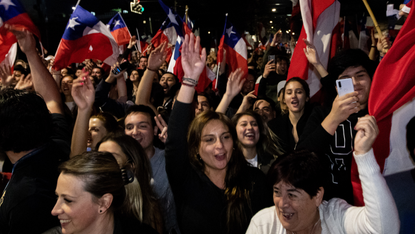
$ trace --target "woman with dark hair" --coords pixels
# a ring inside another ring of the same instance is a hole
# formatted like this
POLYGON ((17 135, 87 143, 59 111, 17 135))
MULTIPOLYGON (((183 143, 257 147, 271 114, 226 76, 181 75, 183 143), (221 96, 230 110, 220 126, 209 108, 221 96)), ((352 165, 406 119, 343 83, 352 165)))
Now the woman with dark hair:
POLYGON ((125 186, 135 179, 128 175, 132 172, 125 168, 121 169, 113 155, 109 153, 99 152, 87 152, 83 154, 75 156, 60 166, 61 173, 58 179, 56 190, 57 201, 52 211, 53 215, 58 217, 62 227, 54 229, 60 233, 102 233, 106 234, 119 233, 157 233, 152 228, 145 224, 141 224, 134 216, 130 215, 127 207, 125 207, 125 200, 129 200, 125 186))
MULTIPOLYGON (((168 136, 166 144, 166 170, 175 199, 181 233, 244 233, 253 214, 268 204, 267 199, 263 173, 247 164, 239 147, 235 128, 229 119, 223 114, 211 111, 207 111, 200 114, 191 122, 192 111, 194 111, 192 104, 195 91, 194 87, 205 66, 206 51, 203 49, 200 57, 200 37, 191 40, 187 34, 182 49, 182 64, 185 76, 169 121, 168 136)), ((192 33, 190 38, 194 38, 192 33)))
POLYGON ((285 152, 289 152, 295 149, 301 135, 308 119, 314 107, 309 103, 310 97, 310 90, 306 81, 297 77, 293 77, 286 82, 281 102, 288 109, 286 110, 282 109, 282 115, 268 122, 269 127, 281 140, 281 146, 285 152))
POLYGON ((109 134, 102 139, 97 145, 98 151, 102 152, 104 151, 112 153, 116 159, 121 168, 127 167, 131 169, 134 174, 134 181, 131 183, 125 186, 127 194, 129 198, 124 201, 128 214, 136 217, 139 221, 149 225, 160 233, 163 233, 163 220, 161 215, 159 206, 152 191, 151 180, 151 168, 150 163, 141 145, 132 137, 122 134, 109 134))
POLYGON ((279 140, 276 135, 271 132, 260 115, 252 110, 250 110, 237 114, 231 119, 236 128, 239 145, 243 153, 245 158, 251 165, 260 169, 267 175, 270 165, 274 162, 275 158, 283 154, 278 144, 279 140))
POLYGON ((395 203, 377 164, 373 151, 372 146, 379 131, 374 116, 367 116, 360 118, 356 126, 357 133, 355 139, 354 158, 359 171, 359 177, 361 181, 365 206, 361 207, 352 206, 340 198, 334 198, 324 202, 325 186, 332 178, 328 170, 329 166, 324 166, 325 157, 320 158, 315 154, 308 151, 295 151, 276 161, 269 171, 269 180, 274 190, 274 206, 262 210, 253 217, 247 233, 272 233, 281 234, 286 233, 311 234, 346 233, 399 233, 399 219, 395 203))

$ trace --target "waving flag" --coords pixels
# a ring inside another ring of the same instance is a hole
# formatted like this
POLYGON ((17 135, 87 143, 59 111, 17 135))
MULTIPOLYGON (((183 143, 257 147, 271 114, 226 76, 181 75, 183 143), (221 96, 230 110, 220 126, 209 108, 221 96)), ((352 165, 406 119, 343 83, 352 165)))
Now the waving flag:
MULTIPOLYGON (((375 116, 379 129, 379 134, 373 146, 377 162, 382 170, 386 167, 385 173, 392 174, 400 171, 392 171, 388 172, 388 167, 393 167, 393 165, 385 164, 385 159, 388 158, 388 162, 392 162, 401 166, 400 170, 411 169, 414 167, 410 160, 406 150, 405 131, 405 127, 408 122, 414 115, 414 102, 405 105, 415 97, 415 68, 413 65, 415 62, 415 16, 411 11, 407 19, 396 38, 394 43, 380 63, 377 68, 373 78, 368 102, 369 114, 375 116), (400 137, 401 142, 397 142, 393 139, 400 137), (401 108, 404 104, 405 107, 401 108)), ((355 200, 360 201, 359 205, 363 205, 363 199, 360 182, 358 179, 357 167, 352 167, 352 178, 355 200)))
POLYGON ((138 49, 140 53, 144 56, 148 55, 147 54, 147 49, 149 45, 149 44, 146 39, 148 38, 145 35, 144 38, 141 36, 140 35, 138 29, 136 28, 137 37, 138 41, 138 49))
POLYGON ((130 39, 131 39, 131 35, 129 31, 125 22, 119 12, 109 21, 108 25, 107 25, 111 33, 118 45, 123 45, 128 44, 130 39))
MULTIPOLYGON (((170 43, 168 44, 174 45, 176 42, 177 38, 177 34, 175 29, 171 23, 168 17, 167 17, 165 21, 162 24, 160 28, 152 39, 151 43, 154 47, 155 48, 159 46, 161 44, 165 42, 170 43)), ((167 52, 166 61, 169 62, 170 60, 172 55, 172 51, 171 47, 167 47, 167 52)))
POLYGON ((72 63, 80 63, 87 59, 98 59, 111 66, 116 63, 119 52, 118 45, 108 28, 93 15, 78 5, 72 14, 67 25, 56 53, 54 66, 52 67, 56 70, 59 70, 67 66, 72 63))
POLYGON ((301 13, 303 21, 303 25, 299 39, 293 54, 288 73, 288 79, 295 77, 299 77, 306 80, 310 88, 310 96, 316 95, 320 89, 320 81, 315 71, 309 67, 309 64, 303 50, 306 46, 302 39, 305 38, 315 46, 321 62, 326 69, 329 59, 329 55, 331 55, 331 48, 335 48, 337 40, 332 41, 333 35, 333 31, 338 23, 340 14, 340 3, 336 0, 300 0, 301 13))
POLYGON ((34 34, 40 39, 40 33, 37 28, 33 23, 21 4, 18 0, 1 0, 0 3, 0 63, 7 63, 11 66, 13 65, 15 60, 16 54, 17 45, 13 46, 17 41, 14 35, 9 31, 4 28, 4 24, 8 24, 15 27, 19 30, 27 30, 34 34))
MULTIPOLYGON (((226 51, 226 63, 229 67, 231 72, 235 71, 237 68, 241 68, 244 72, 244 77, 248 73, 247 60, 247 49, 246 44, 240 34, 236 31, 231 22, 227 20, 227 15, 226 13, 225 21, 225 25, 218 49, 218 53, 217 60, 218 64, 222 63, 223 55, 223 49, 227 50, 226 51)), ((220 65, 224 66, 225 64, 220 65)))

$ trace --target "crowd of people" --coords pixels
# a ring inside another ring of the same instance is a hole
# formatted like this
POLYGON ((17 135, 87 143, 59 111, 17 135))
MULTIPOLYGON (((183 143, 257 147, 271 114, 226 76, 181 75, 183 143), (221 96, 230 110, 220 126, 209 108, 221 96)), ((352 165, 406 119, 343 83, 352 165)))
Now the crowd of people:
MULTIPOLYGON (((341 50, 331 61, 328 71, 321 65, 314 46, 307 40, 306 57, 320 75, 324 102, 312 103, 308 83, 297 77, 286 79, 291 57, 281 43, 281 32, 276 33, 267 50, 256 49, 248 61, 248 75, 239 69, 231 73, 226 66, 215 67, 217 56, 213 50, 208 56, 205 49, 200 49, 200 38, 186 34, 182 47, 181 64, 185 75, 181 80, 167 69, 167 43, 151 49, 148 57, 132 51, 138 40, 134 36, 117 62, 107 71, 100 60, 89 59, 56 72, 53 68, 54 56, 42 58, 36 49, 36 41, 31 33, 11 29, 28 61, 17 60, 13 70, 8 66, 1 67, 0 116, 0 154, 3 192, 0 201, 0 233, 282 233, 399 233, 401 221, 403 232, 415 215, 415 205, 397 183, 408 183, 405 189, 414 190, 415 173, 413 169, 404 176, 386 183, 371 148, 379 132, 375 117, 368 115, 368 101, 372 78, 378 62, 375 51, 371 51, 370 56, 358 49, 341 50), (195 88, 206 65, 219 73, 217 88, 210 86, 203 92, 196 92, 195 88), (352 77, 355 92, 337 96, 335 80, 352 77), (355 206, 351 176, 360 177, 365 206, 355 206), (351 173, 353 162, 358 166, 358 176, 351 173), (258 79, 259 83, 257 96, 253 87, 258 79)), ((415 161, 415 119, 407 127, 408 149, 415 161)), ((385 37, 373 43, 372 49, 382 51, 391 46, 385 37)))

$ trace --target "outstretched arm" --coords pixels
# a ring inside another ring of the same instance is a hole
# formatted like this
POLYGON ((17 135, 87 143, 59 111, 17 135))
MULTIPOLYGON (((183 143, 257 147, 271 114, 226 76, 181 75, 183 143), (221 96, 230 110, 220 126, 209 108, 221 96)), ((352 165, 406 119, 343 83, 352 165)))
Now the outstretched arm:
POLYGON ((346 233, 399 233, 399 218, 396 206, 394 200, 384 179, 374 156, 372 146, 379 132, 374 116, 365 115, 367 116, 360 118, 355 128, 358 131, 355 138, 355 146, 354 157, 358 167, 359 175, 362 185, 363 194, 365 205, 364 207, 352 207, 348 208, 344 215, 344 225, 346 233))
POLYGON ((87 150, 87 144, 89 123, 89 119, 92 111, 92 107, 95 99, 95 91, 91 80, 87 77, 88 73, 84 71, 77 79, 73 81, 72 90, 72 96, 74 100, 78 107, 78 112, 72 135, 71 150, 70 157, 77 155, 87 150))
POLYGON ((63 113, 63 109, 61 97, 56 83, 52 76, 46 68, 37 53, 35 40, 31 32, 25 31, 20 31, 14 30, 13 26, 7 25, 5 27, 11 31, 16 37, 20 46, 21 50, 25 53, 28 60, 29 65, 31 69, 31 73, 33 84, 35 89, 43 98, 48 108, 51 113, 63 113))
POLYGON ((241 79, 244 73, 239 67, 235 72, 231 73, 228 79, 227 84, 227 88, 225 93, 223 97, 216 110, 216 112, 219 112, 225 114, 226 111, 229 105, 235 96, 241 91, 243 84, 245 81, 245 79, 241 79))
POLYGON ((159 45, 156 49, 152 51, 149 57, 147 69, 144 73, 137 90, 135 103, 138 105, 145 105, 150 106, 153 110, 157 109, 151 104, 150 100, 153 78, 155 74, 163 63, 165 61, 167 53, 166 49, 167 47, 167 43, 162 43, 164 44, 159 45))

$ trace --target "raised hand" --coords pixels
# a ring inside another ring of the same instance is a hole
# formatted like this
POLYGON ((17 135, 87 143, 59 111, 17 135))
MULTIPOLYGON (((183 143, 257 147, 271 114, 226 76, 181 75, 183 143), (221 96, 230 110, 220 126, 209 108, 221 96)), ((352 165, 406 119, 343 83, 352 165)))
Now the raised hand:
POLYGON ((333 135, 337 128, 339 124, 347 119, 351 114, 356 113, 364 107, 359 104, 357 95, 359 94, 356 90, 355 92, 346 94, 346 95, 339 97, 338 94, 332 105, 332 109, 327 117, 323 120, 322 125, 325 130, 330 134, 333 135))
POLYGON ((27 55, 31 53, 33 53, 37 54, 36 47, 36 43, 34 38, 31 32, 24 30, 23 31, 19 30, 13 26, 9 25, 10 24, 5 24, 5 28, 8 30, 9 30, 15 35, 21 50, 27 55))
POLYGON ((164 42, 151 52, 149 57, 148 60, 148 69, 154 71, 158 70, 163 63, 166 59, 167 53, 166 48, 167 50, 167 44, 168 43, 164 42))
POLYGON ((15 87, 15 89, 26 90, 33 90, 33 84, 31 76, 31 74, 27 74, 29 75, 23 75, 17 83, 15 87))
POLYGON ((270 72, 274 71, 275 73, 276 69, 275 60, 270 60, 270 62, 269 60, 265 66, 263 76, 263 78, 267 78, 270 73, 270 72))
POLYGON ((154 117, 154 118, 156 122, 158 128, 159 128, 161 132, 162 133, 158 134, 159 139, 164 143, 166 142, 167 138, 167 132, 168 126, 166 122, 164 120, 160 114, 154 117))
POLYGON ((354 150, 356 155, 359 155, 367 153, 372 147, 373 144, 379 132, 379 130, 375 119, 374 116, 366 115, 366 116, 359 118, 359 119, 354 129, 358 131, 355 137, 354 150))
POLYGON ((0 66, 0 80, 2 84, 3 87, 8 87, 11 83, 14 77, 13 77, 11 73, 11 69, 9 65, 7 64, 2 65, 4 66, 0 66))
POLYGON ((276 32, 270 45, 272 47, 273 47, 281 42, 282 36, 282 31, 281 29, 277 31, 277 34, 276 32))
POLYGON ((310 64, 311 63, 313 65, 319 64, 321 63, 319 59, 318 54, 317 54, 315 46, 305 39, 302 40, 305 42, 306 46, 303 50, 310 64))
POLYGON ((241 90, 245 81, 246 80, 241 78, 244 74, 243 70, 239 68, 238 69, 231 73, 229 77, 227 82, 227 86, 225 95, 228 95, 229 97, 234 98, 241 90))
POLYGON ((83 71, 79 77, 73 81, 72 90, 72 96, 74 100, 77 105, 79 110, 88 110, 93 107, 92 106, 95 100, 95 91, 92 82, 88 76, 88 72, 83 71))
POLYGON ((195 42, 193 33, 191 33, 190 36, 186 35, 185 40, 182 46, 182 65, 184 72, 184 77, 193 79, 198 82, 199 77, 206 65, 206 51, 204 47, 200 55, 200 36, 196 37, 196 42, 195 42))
POLYGON ((137 40, 136 36, 132 36, 129 41, 129 44, 127 48, 131 49, 133 46, 137 44, 137 40))

